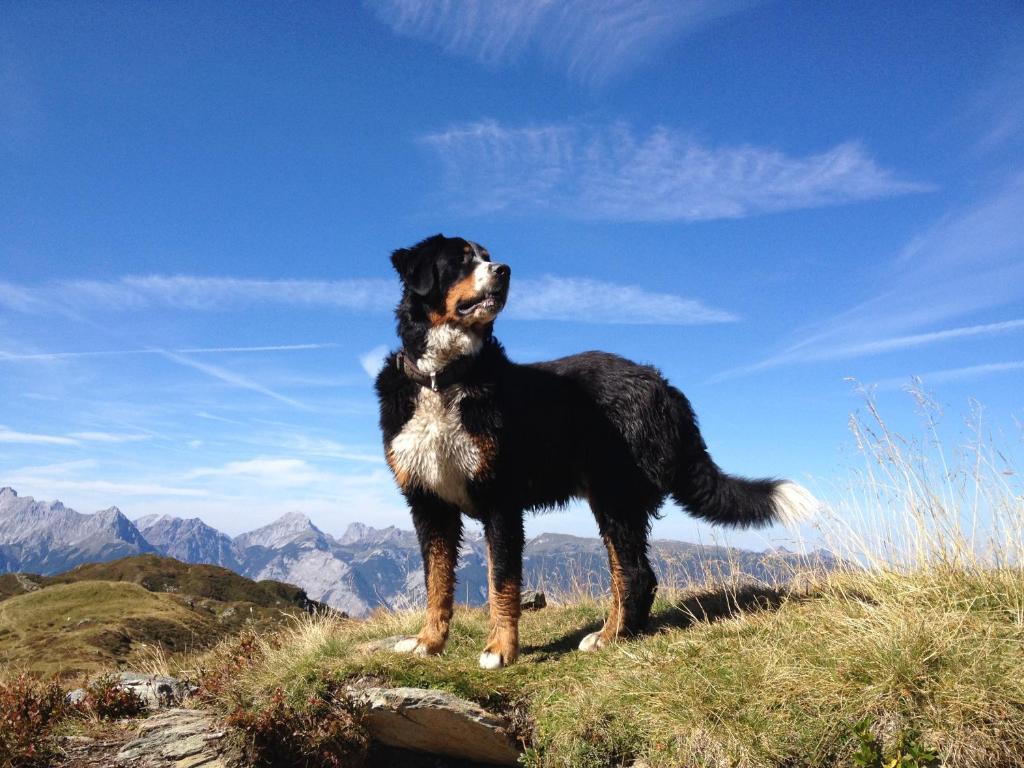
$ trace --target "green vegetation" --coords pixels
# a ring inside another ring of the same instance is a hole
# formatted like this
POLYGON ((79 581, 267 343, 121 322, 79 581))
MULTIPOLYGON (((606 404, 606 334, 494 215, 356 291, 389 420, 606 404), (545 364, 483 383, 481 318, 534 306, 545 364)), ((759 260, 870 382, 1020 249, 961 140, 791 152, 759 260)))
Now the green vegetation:
POLYGON ((271 580, 255 581, 239 575, 225 568, 213 565, 184 563, 173 558, 155 555, 140 555, 102 563, 84 564, 64 573, 45 577, 32 574, 5 574, 0 577, 0 601, 6 597, 31 591, 35 588, 86 581, 114 581, 135 583, 150 591, 185 594, 197 598, 207 598, 223 602, 248 602, 262 606, 317 608, 323 607, 307 598, 305 591, 296 586, 271 580))
POLYGON ((56 736, 78 730, 89 732, 101 723, 135 717, 144 712, 145 704, 134 692, 120 687, 114 675, 102 675, 86 685, 84 698, 75 703, 68 703, 63 687, 55 680, 43 681, 32 675, 21 674, 6 680, 0 678, 0 768, 42 768, 53 765, 56 754, 56 736))
MULTIPOLYGON (((499 671, 480 670, 477 659, 489 629, 485 609, 457 608, 446 653, 431 659, 390 652, 394 637, 415 634, 423 617, 418 611, 378 612, 366 621, 299 611, 274 629, 228 626, 178 593, 148 591, 132 581, 53 584, 0 602, 0 635, 0 651, 37 659, 73 658, 84 649, 98 653, 88 639, 113 627, 137 640, 132 617, 152 622, 151 638, 176 648, 220 633, 227 638, 207 652, 164 660, 164 669, 186 666, 200 684, 199 705, 216 709, 243 735, 251 757, 265 765, 358 765, 368 746, 361 713, 348 704, 342 690, 351 681, 444 689, 508 716, 525 750, 521 762, 534 768, 623 766, 764 768, 779 766, 853 766, 857 768, 1024 768, 1024 498, 1013 470, 980 441, 960 455, 945 456, 934 438, 917 444, 892 436, 869 402, 874 423, 853 425, 868 462, 820 524, 844 566, 832 571, 795 573, 786 588, 721 577, 696 590, 663 589, 656 601, 649 634, 588 655, 575 650, 581 637, 600 626, 607 605, 586 595, 549 596, 549 607, 523 614, 520 663, 499 671)), ((929 431, 935 414, 922 398, 929 431)), ((103 664, 124 659, 107 650, 103 664)))
POLYGON ((0 586, 16 594, 0 601, 0 668, 71 677, 132 663, 144 665, 154 658, 202 650, 250 625, 267 630, 284 619, 320 607, 296 587, 272 581, 254 582, 217 566, 183 564, 170 558, 147 555, 100 564, 90 564, 53 577, 8 573, 0 586))
POLYGON ((26 768, 49 765, 51 732, 64 716, 66 708, 64 690, 53 681, 44 683, 32 677, 22 675, 5 682, 0 679, 0 768, 26 768))
POLYGON ((916 444, 892 435, 869 401, 872 424, 853 424, 867 464, 820 525, 847 566, 831 573, 795 573, 790 590, 726 582, 698 591, 663 590, 655 605, 650 634, 588 655, 575 650, 580 638, 600 625, 606 606, 584 596, 563 598, 544 610, 523 615, 520 663, 500 671, 480 671, 476 661, 489 627, 484 610, 457 609, 449 645, 441 658, 402 657, 387 650, 386 638, 415 633, 422 618, 417 612, 380 613, 363 622, 309 616, 273 635, 248 639, 244 654, 236 641, 219 647, 202 660, 210 703, 237 719, 287 706, 292 713, 326 702, 347 680, 369 678, 385 684, 441 688, 510 715, 526 748, 523 763, 538 768, 552 766, 860 766, 864 768, 967 768, 1024 766, 1024 497, 998 453, 978 442, 960 456, 946 456, 933 438, 935 411, 921 398, 929 438, 916 444))
POLYGON ((69 677, 87 671, 120 666, 142 645, 158 643, 170 651, 184 651, 215 635, 221 637, 239 626, 220 628, 215 615, 191 608, 178 596, 150 592, 135 584, 110 582, 82 582, 74 584, 56 585, 0 602, 0 664, 45 674, 58 673, 69 677))
POLYGON ((600 625, 603 606, 587 600, 525 614, 522 629, 524 649, 519 664, 497 673, 478 669, 477 657, 487 634, 487 616, 483 610, 458 610, 448 650, 439 658, 406 657, 367 648, 370 641, 417 630, 418 614, 382 614, 362 623, 312 617, 259 642, 242 665, 227 645, 206 659, 208 670, 233 657, 233 673, 215 694, 224 710, 263 711, 281 696, 293 708, 317 700, 347 679, 370 676, 386 684, 441 688, 514 716, 531 746, 524 761, 531 766, 625 766, 642 759, 651 766, 706 765, 850 765, 862 744, 865 717, 878 743, 915 744, 938 753, 946 766, 1024 765, 1024 577, 1017 571, 989 573, 836 574, 805 591, 784 594, 752 587, 665 596, 656 602, 653 634, 588 656, 574 650, 582 635, 600 625))

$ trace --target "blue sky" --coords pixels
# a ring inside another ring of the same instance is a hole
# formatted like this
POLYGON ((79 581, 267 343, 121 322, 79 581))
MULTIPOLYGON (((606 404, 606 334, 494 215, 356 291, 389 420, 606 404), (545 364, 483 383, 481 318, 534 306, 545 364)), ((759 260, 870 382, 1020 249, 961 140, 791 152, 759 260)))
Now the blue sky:
MULTIPOLYGON (((519 3, 384 0, 364 3, 0 3, 0 484, 89 511, 116 503, 132 517, 153 512, 196 515, 233 534, 298 508, 335 533, 352 521, 410 526, 381 457, 370 374, 395 337, 391 310, 399 295, 388 252, 438 231, 476 239, 513 268, 512 295, 496 331, 515 360, 531 361, 598 347, 656 365, 692 399, 715 458, 729 472, 793 476, 826 493, 852 461, 847 416, 861 405, 849 378, 876 385, 879 403, 897 427, 915 431, 918 423, 902 385, 918 374, 946 409, 945 426, 954 437, 971 397, 985 404, 989 423, 1019 447, 1024 345, 1024 12, 1018 2, 956 3, 529 0, 519 3)), ((528 529, 593 534, 592 518, 580 509, 532 521, 528 529)), ((716 532, 670 510, 655 535, 708 541, 716 532)), ((729 538, 754 547, 775 540, 772 532, 729 538)))

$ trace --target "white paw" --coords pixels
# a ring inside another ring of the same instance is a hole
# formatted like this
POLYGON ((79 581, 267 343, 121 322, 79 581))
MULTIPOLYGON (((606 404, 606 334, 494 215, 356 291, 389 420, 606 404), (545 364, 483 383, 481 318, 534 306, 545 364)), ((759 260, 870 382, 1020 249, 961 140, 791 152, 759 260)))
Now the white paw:
POLYGON ((411 654, 422 656, 427 655, 427 647, 420 643, 417 637, 410 637, 395 643, 393 650, 398 653, 411 654))
POLYGON ((483 651, 479 658, 479 666, 484 669, 497 669, 503 667, 503 661, 500 654, 483 651))
POLYGON ((578 647, 580 651, 589 652, 596 651, 606 646, 607 642, 601 635, 600 631, 586 635, 581 641, 578 647))

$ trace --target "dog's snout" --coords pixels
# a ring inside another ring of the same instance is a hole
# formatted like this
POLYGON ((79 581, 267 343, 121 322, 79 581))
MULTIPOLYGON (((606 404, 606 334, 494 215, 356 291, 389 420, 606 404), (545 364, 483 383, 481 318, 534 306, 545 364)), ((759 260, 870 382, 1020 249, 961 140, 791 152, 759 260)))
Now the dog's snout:
POLYGON ((508 280, 510 277, 510 267, 505 264, 492 264, 491 268, 494 274, 499 278, 503 280, 508 280))

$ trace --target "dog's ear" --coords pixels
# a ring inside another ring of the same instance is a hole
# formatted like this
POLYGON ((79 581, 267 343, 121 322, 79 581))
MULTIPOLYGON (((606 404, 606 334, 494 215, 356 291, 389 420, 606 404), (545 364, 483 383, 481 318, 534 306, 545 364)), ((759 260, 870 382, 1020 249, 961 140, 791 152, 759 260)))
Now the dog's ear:
POLYGON ((445 240, 444 235, 438 234, 419 243, 411 248, 405 248, 394 251, 391 258, 394 268, 409 289, 419 295, 426 295, 433 289, 436 275, 434 268, 434 261, 438 251, 445 240))

